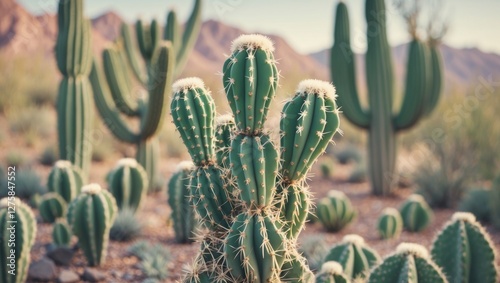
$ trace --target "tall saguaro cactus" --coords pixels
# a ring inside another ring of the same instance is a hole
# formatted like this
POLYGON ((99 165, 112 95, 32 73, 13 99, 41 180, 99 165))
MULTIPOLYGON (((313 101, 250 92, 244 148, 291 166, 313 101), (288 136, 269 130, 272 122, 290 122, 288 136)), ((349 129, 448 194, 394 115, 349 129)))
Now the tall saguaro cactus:
POLYGON ((58 35, 55 49, 56 53, 57 66, 63 77, 59 87, 59 91, 57 99, 59 153, 62 159, 71 161, 75 165, 82 169, 84 176, 88 175, 91 159, 92 145, 90 137, 92 128, 93 107, 92 102, 92 91, 88 78, 92 66, 91 45, 91 29, 89 20, 85 19, 83 15, 83 0, 60 0, 58 8, 58 35))
POLYGON ((368 44, 366 55, 366 69, 369 109, 364 109, 361 105, 356 84, 355 57, 351 49, 349 19, 346 3, 342 2, 337 5, 334 34, 334 44, 331 50, 331 72, 332 80, 337 88, 339 105, 346 118, 355 125, 369 131, 369 166, 373 195, 389 195, 393 186, 396 155, 396 133, 410 128, 435 108, 440 96, 442 75, 440 54, 435 43, 429 44, 421 40, 414 34, 410 45, 406 77, 406 88, 402 104, 398 113, 393 113, 394 87, 394 77, 390 47, 387 38, 385 8, 385 0, 366 0, 366 20, 368 24, 367 40, 368 44))

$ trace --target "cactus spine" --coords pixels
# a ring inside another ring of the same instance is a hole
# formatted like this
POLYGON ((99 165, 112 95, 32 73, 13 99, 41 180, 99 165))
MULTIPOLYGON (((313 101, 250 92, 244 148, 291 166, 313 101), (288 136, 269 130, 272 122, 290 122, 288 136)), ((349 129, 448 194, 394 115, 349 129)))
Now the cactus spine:
POLYGON ((476 220, 473 214, 460 212, 456 212, 453 216, 451 221, 445 225, 434 241, 431 251, 432 257, 436 264, 441 267, 446 275, 449 282, 460 282, 464 283, 479 282, 491 283, 498 282, 499 277, 496 265, 496 257, 495 247, 485 230, 476 220))
POLYGON ((337 262, 333 261, 327 261, 322 265, 321 269, 316 278, 316 283, 349 283, 351 282, 349 278, 348 277, 344 275, 342 266, 337 262))
POLYGON ((79 168, 71 164, 71 162, 63 160, 58 160, 55 164, 50 173, 49 173, 47 186, 49 191, 59 194, 68 204, 80 193, 81 188, 83 185, 83 177, 81 172, 79 168))
POLYGON ((433 215, 431 208, 427 204, 422 196, 414 194, 409 196, 407 200, 401 205, 400 211, 405 229, 411 232, 419 232, 423 230, 428 227, 431 222, 433 215))
POLYGON ((393 114, 394 77, 389 44, 387 38, 385 0, 366 0, 366 19, 371 29, 377 32, 367 32, 368 40, 368 46, 366 56, 366 69, 369 103, 369 109, 363 109, 360 102, 356 85, 354 54, 351 49, 349 21, 347 7, 343 1, 339 3, 336 11, 334 37, 334 44, 331 50, 331 76, 339 94, 338 102, 346 118, 358 127, 369 130, 369 168, 373 195, 387 195, 391 193, 394 181, 396 146, 395 136, 397 132, 410 128, 414 125, 423 117, 434 109, 439 99, 442 80, 440 55, 435 44, 428 44, 420 40, 415 36, 410 44, 405 93, 401 108, 398 114, 393 114))
POLYGON ((0 261, 1 266, 0 271, 0 282, 11 283, 22 283, 26 281, 30 262, 30 251, 34 243, 37 229, 35 217, 29 206, 23 203, 16 198, 12 197, 0 199, 0 254, 2 255, 0 261), (15 246, 12 246, 12 242, 9 242, 9 238, 12 239, 11 235, 15 235, 15 246), (10 229, 12 224, 11 221, 15 221, 15 229, 10 229), (12 275, 8 270, 15 270, 15 275, 12 275), (8 207, 15 206, 15 213, 8 207), (11 251, 14 250, 14 258, 11 258, 11 251))
POLYGON ((60 0, 58 8, 58 35, 55 49, 58 69, 63 76, 59 89, 57 100, 59 157, 70 162, 81 169, 86 179, 91 161, 92 146, 90 134, 93 126, 92 117, 93 117, 92 90, 88 78, 91 67, 91 33, 90 22, 83 15, 83 0, 68 1, 60 0))
POLYGON ((55 193, 46 193, 42 198, 38 208, 41 216, 44 222, 51 223, 55 223, 56 219, 62 217, 66 214, 67 208, 67 204, 63 198, 59 194, 55 193))
POLYGON ((446 283, 448 282, 438 266, 430 259, 428 252, 423 246, 415 244, 403 243, 397 247, 397 251, 383 260, 383 262, 372 270, 366 283, 398 283, 402 282, 409 283, 425 282, 430 283, 446 283))
POLYGON ((53 227, 52 236, 54 244, 58 246, 64 246, 68 247, 70 245, 71 241, 72 234, 71 232, 71 228, 67 223, 65 219, 58 219, 55 223, 53 227))
POLYGON ((320 200, 317 206, 316 210, 317 216, 319 220, 327 231, 334 232, 340 231, 342 229, 347 225, 353 221, 356 216, 356 213, 349 199, 343 192, 333 190, 328 193, 328 196, 320 200))
POLYGON ((72 229, 73 234, 78 237, 78 242, 84 253, 90 266, 100 266, 105 260, 109 236, 109 232, 117 213, 117 207, 115 199, 108 191, 102 190, 98 184, 91 184, 83 187, 82 192, 77 198, 72 201, 68 209, 67 219, 72 229))
POLYGON ((379 234, 382 239, 391 239, 398 238, 402 232, 403 226, 403 221, 401 215, 397 209, 391 208, 385 208, 378 220, 377 229, 379 234))
POLYGON ((109 190, 115 199, 119 209, 130 209, 133 213, 138 209, 142 201, 145 197, 148 187, 148 179, 146 171, 143 168, 135 159, 129 158, 126 158, 119 160, 112 172, 109 179, 109 190))
POLYGON ((370 269, 381 261, 380 257, 377 252, 366 245, 364 239, 357 235, 346 235, 343 239, 341 243, 333 247, 325 258, 325 262, 333 261, 338 262, 342 266, 343 272, 348 278, 353 279, 364 277, 370 269))
POLYGON ((168 203, 172 210, 171 217, 173 223, 176 241, 182 243, 186 243, 194 241, 195 231, 198 222, 193 207, 189 204, 190 187, 189 189, 190 174, 195 168, 192 162, 187 161, 180 163, 176 172, 172 176, 168 183, 168 203))

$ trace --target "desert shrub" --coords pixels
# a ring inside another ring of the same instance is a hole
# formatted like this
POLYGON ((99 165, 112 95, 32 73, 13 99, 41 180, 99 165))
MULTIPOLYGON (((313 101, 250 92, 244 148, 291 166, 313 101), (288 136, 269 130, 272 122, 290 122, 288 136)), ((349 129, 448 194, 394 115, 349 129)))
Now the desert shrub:
POLYGON ((102 162, 106 160, 110 154, 110 153, 114 152, 113 148, 109 141, 109 139, 104 139, 99 142, 94 144, 93 143, 92 154, 92 161, 97 162, 102 162))
POLYGON ((166 278, 168 274, 168 270, 166 266, 170 258, 170 253, 167 248, 160 244, 152 244, 146 241, 138 241, 128 249, 129 253, 137 257, 141 260, 140 267, 145 276, 152 279, 158 279, 162 280, 166 278))
MULTIPOLYGON (((15 187, 16 197, 30 201, 33 196, 38 195, 42 195, 47 191, 45 187, 41 184, 41 180, 38 174, 34 170, 28 169, 17 169, 15 177, 15 187)), ((7 186, 0 186, 0 196, 7 196, 7 186)))
POLYGON ((347 145, 343 147, 334 152, 334 155, 340 164, 346 164, 350 162, 361 162, 362 156, 362 154, 358 147, 353 145, 347 145))
POLYGON ((328 179, 330 179, 333 173, 333 165, 330 159, 325 159, 320 163, 320 167, 321 173, 323 178, 328 179))
POLYGON ((22 167, 26 162, 26 157, 21 153, 17 151, 9 151, 6 156, 5 158, 5 162, 7 166, 14 166, 17 168, 22 167))
POLYGON ((141 223, 135 216, 134 211, 128 209, 124 209, 119 212, 117 217, 110 230, 110 239, 117 241, 129 241, 138 237, 141 233, 143 227, 141 223))
POLYGON ((37 138, 48 138, 55 131, 53 123, 51 121, 51 116, 54 114, 47 108, 30 107, 16 112, 12 112, 12 113, 8 115, 10 130, 14 133, 21 135, 30 135, 37 138))
POLYGON ((299 251, 303 254, 307 261, 311 270, 319 270, 329 250, 327 243, 324 240, 324 236, 314 235, 313 236, 307 237, 303 240, 300 246, 299 251))
POLYGON ((128 253, 137 257, 142 260, 147 257, 153 254, 157 254, 157 255, 162 257, 169 258, 170 256, 170 251, 164 246, 158 243, 154 244, 151 243, 147 241, 138 241, 128 248, 128 253))
POLYGON ((482 188, 475 188, 468 191, 460 202, 458 208, 459 211, 469 212, 475 215, 476 219, 481 222, 486 223, 490 221, 491 210, 490 207, 490 201, 491 195, 489 190, 482 188))
POLYGON ((348 178, 348 182, 353 183, 361 183, 366 181, 367 179, 367 174, 366 165, 363 163, 358 163, 354 168, 350 174, 348 178))
POLYGON ((44 165, 45 166, 52 166, 58 159, 58 154, 56 148, 53 146, 50 146, 46 147, 40 156, 39 159, 40 164, 44 165))

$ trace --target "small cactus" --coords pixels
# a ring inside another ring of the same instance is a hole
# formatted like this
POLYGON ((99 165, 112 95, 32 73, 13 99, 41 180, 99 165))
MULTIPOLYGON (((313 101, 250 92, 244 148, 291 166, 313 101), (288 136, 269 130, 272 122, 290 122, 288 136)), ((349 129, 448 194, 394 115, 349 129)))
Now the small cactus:
POLYGON ((382 239, 394 239, 399 237, 403 229, 403 221, 401 215, 398 210, 389 207, 389 208, 384 209, 378 221, 377 228, 379 234, 382 239))
POLYGON ((328 193, 328 196, 320 200, 317 206, 316 210, 317 216, 319 220, 327 231, 334 232, 340 231, 342 229, 351 222, 352 222, 356 215, 354 208, 348 198, 343 192, 333 190, 328 193))
POLYGON ((433 215, 433 213, 431 209, 425 201, 423 197, 420 195, 413 194, 408 197, 408 199, 404 202, 400 208, 400 212, 403 220, 404 228, 411 232, 419 232, 423 230, 428 227, 431 222, 433 215))
POLYGON ((229 152, 231 144, 231 136, 235 129, 234 120, 231 115, 223 115, 216 118, 215 139, 217 162, 218 165, 224 168, 229 168, 230 163, 229 160, 229 152))
POLYGON ((109 177, 108 182, 109 186, 109 190, 115 199, 118 207, 121 210, 126 208, 134 212, 139 208, 142 201, 144 199, 148 189, 148 177, 146 172, 142 166, 134 159, 130 158, 126 158, 119 160, 109 177))
POLYGON ((72 164, 71 162, 64 160, 57 161, 49 174, 47 186, 49 191, 57 193, 62 196, 65 201, 69 204, 80 192, 81 188, 83 185, 83 177, 80 169, 72 164))
POLYGON ((474 282, 493 283, 498 282, 499 276, 496 266, 497 256, 495 251, 495 247, 486 231, 476 220, 472 213, 457 212, 452 216, 452 220, 445 225, 434 241, 431 251, 432 258, 443 270, 446 275, 449 282, 455 282, 470 283, 474 282))
POLYGON ((329 252, 325 258, 324 262, 334 261, 338 262, 342 266, 343 272, 348 278, 352 279, 364 277, 370 269, 381 261, 380 257, 377 252, 366 245, 364 239, 357 235, 346 235, 343 239, 341 243, 333 247, 329 252))
POLYGON ((112 195, 107 191, 103 190, 98 184, 90 184, 82 187, 82 193, 75 199, 71 203, 68 210, 67 219, 72 229, 73 234, 78 237, 78 242, 85 255, 90 266, 100 266, 105 260, 109 236, 109 232, 117 213, 117 207, 116 202, 112 195))
POLYGON ((321 269, 316 278, 316 283, 349 283, 351 282, 349 278, 345 275, 344 275, 342 266, 337 262, 333 261, 327 261, 322 265, 321 269))
POLYGON ((7 283, 22 283, 26 281, 30 262, 30 251, 34 243, 37 230, 35 217, 29 206, 20 201, 17 198, 11 197, 0 199, 0 252, 1 256, 0 261, 1 266, 0 271, 0 282, 7 283), (15 270, 15 276, 8 271, 15 270), (12 228, 12 220, 15 224, 15 228, 12 228), (15 207, 15 212, 8 208, 15 207), (15 237, 13 242, 7 239, 11 239, 15 237))
POLYGON ((41 216, 44 222, 51 223, 55 222, 57 218, 63 217, 66 213, 67 209, 67 204, 63 198, 59 194, 55 193, 48 193, 43 195, 38 208, 41 216))
POLYGON ((440 269, 430 258, 427 250, 422 245, 407 243, 402 243, 397 248, 396 253, 393 254, 384 259, 383 262, 372 270, 368 278, 367 283, 422 283, 447 283, 448 281, 440 269))
POLYGON ((67 247, 70 246, 71 240, 72 235, 71 228, 67 223, 66 220, 61 218, 61 219, 56 220, 56 221, 53 227, 52 236, 54 244, 58 246, 63 246, 67 247))

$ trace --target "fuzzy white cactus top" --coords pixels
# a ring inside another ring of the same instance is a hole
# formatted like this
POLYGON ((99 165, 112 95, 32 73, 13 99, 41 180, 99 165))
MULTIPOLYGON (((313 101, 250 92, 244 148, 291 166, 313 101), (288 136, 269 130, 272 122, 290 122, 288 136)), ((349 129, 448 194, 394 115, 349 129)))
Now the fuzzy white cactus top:
POLYGON ((123 158, 119 160, 116 165, 116 168, 121 167, 136 167, 138 164, 137 160, 133 158, 123 158))
POLYGON ((356 245, 363 246, 365 243, 364 239, 360 236, 356 234, 347 234, 349 235, 345 235, 342 240, 343 243, 350 243, 356 245))
POLYGON ((330 83, 325 81, 313 79, 308 79, 300 82, 297 89, 297 92, 302 93, 310 94, 314 94, 327 97, 333 100, 336 98, 336 91, 334 86, 330 83))
POLYGON ((55 167, 60 168, 71 168, 73 166, 71 162, 66 160, 58 160, 54 165, 55 167))
POLYGON ((328 192, 328 197, 337 198, 342 198, 346 197, 345 195, 342 191, 332 190, 328 192))
POLYGON ((196 77, 190 77, 182 79, 176 81, 172 86, 174 94, 185 90, 199 88, 204 89, 205 87, 204 83, 200 78, 196 77))
POLYGON ((234 122, 234 119, 232 115, 230 114, 227 114, 223 115, 217 116, 215 121, 216 123, 216 125, 223 125, 232 122, 234 122))
POLYGON ((334 275, 343 273, 343 269, 340 263, 339 263, 335 261, 326 261, 322 266, 320 272, 320 274, 334 274, 334 275))
POLYGON ((177 166, 176 171, 186 170, 190 170, 194 168, 195 166, 193 162, 191 161, 181 161, 177 166))
POLYGON ((257 34, 250 34, 246 35, 242 35, 237 38, 232 42, 231 51, 232 53, 238 50, 251 49, 249 50, 256 49, 261 49, 267 52, 274 52, 274 47, 273 42, 267 37, 263 35, 257 34))
POLYGON ((385 208, 382 212, 382 214, 387 215, 400 215, 399 211, 396 209, 392 207, 389 207, 385 208))
POLYGON ((411 254, 418 257, 423 258, 428 258, 429 254, 427 250, 424 246, 418 244, 412 243, 402 243, 398 245, 396 249, 396 253, 401 254, 411 254))
POLYGON ((100 185, 96 183, 93 183, 86 185, 82 187, 82 193, 91 194, 91 195, 100 193, 102 189, 100 185))
POLYGON ((452 215, 452 221, 462 221, 472 223, 476 223, 476 218, 472 213, 464 212, 457 212, 452 215))
POLYGON ((422 195, 417 194, 413 194, 409 196, 408 199, 410 201, 425 202, 425 200, 422 195))

